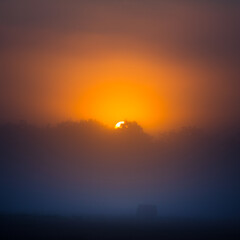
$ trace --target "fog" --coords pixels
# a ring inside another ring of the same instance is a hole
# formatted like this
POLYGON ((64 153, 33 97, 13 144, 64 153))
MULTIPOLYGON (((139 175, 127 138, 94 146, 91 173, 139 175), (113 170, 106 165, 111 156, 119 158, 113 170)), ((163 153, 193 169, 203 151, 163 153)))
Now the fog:
POLYGON ((0 127, 0 185, 1 197, 0 211, 8 213, 69 214, 77 215, 86 214, 134 214, 138 205, 142 203, 157 204, 160 217, 175 217, 232 218, 237 217, 240 212, 239 205, 240 196, 239 189, 240 185, 239 162, 240 153, 239 149, 240 137, 239 130, 235 129, 218 131, 203 130, 192 127, 187 127, 169 132, 163 132, 154 137, 146 134, 136 122, 128 122, 119 129, 112 129, 93 120, 75 122, 66 122, 56 125, 37 127, 24 122, 3 124, 0 127))

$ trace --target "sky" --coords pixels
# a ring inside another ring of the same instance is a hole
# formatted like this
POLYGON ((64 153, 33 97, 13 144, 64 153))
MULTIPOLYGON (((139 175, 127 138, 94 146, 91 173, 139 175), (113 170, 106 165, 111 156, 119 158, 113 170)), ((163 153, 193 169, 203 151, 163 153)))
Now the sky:
POLYGON ((0 0, 0 190, 3 195, 0 201, 0 212, 62 212, 75 213, 102 210, 113 207, 119 212, 128 207, 134 212, 139 204, 148 203, 158 205, 161 216, 198 216, 239 218, 240 180, 239 168, 240 78, 240 1, 195 0, 190 1, 158 0, 0 0), (121 128, 115 129, 115 123, 125 121, 121 128))
POLYGON ((24 120, 35 123, 54 123, 68 120, 95 119, 109 126, 114 126, 116 122, 123 120, 136 121, 148 132, 168 129, 191 125, 203 127, 208 126, 236 126, 240 119, 239 94, 240 84, 239 80, 240 40, 240 1, 178 1, 130 0, 126 1, 112 0, 65 1, 61 0, 21 0, 0 0, 0 122, 24 120))

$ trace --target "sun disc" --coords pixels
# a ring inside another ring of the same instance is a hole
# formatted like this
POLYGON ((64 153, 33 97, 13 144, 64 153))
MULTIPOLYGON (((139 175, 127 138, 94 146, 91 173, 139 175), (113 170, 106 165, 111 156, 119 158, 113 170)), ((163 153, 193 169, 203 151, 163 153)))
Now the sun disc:
POLYGON ((123 121, 118 122, 115 126, 115 129, 120 128, 121 128, 121 126, 126 122, 123 121))

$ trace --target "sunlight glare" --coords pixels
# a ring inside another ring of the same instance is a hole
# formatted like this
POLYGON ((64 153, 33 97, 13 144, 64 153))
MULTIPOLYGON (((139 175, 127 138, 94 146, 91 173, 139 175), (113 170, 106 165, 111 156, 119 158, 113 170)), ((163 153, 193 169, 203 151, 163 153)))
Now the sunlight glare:
POLYGON ((115 126, 115 129, 120 128, 121 128, 121 126, 126 122, 123 121, 118 122, 115 126))

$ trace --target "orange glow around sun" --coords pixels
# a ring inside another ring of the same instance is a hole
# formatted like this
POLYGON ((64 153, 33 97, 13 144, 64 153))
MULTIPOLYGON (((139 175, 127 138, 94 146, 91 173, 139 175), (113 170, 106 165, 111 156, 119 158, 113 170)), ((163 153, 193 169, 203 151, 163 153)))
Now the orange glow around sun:
POLYGON ((83 76, 86 85, 79 89, 79 96, 73 107, 72 111, 75 119, 91 119, 96 120, 110 127, 114 127, 116 123, 122 119, 129 121, 135 121, 144 128, 144 130, 151 132, 158 128, 162 128, 168 121, 167 116, 168 112, 162 88, 155 84, 159 78, 151 64, 143 58, 136 56, 124 56, 118 55, 114 57, 112 55, 110 58, 94 60, 83 72, 83 76))
POLYGON ((93 86, 87 89, 81 100, 81 108, 83 115, 83 119, 95 119, 108 125, 111 126, 115 125, 116 121, 120 119, 125 119, 129 121, 135 121, 145 128, 150 129, 155 127, 164 120, 165 114, 165 108, 164 104, 160 100, 159 95, 151 88, 146 84, 141 84, 136 82, 122 81, 117 82, 110 82, 100 83, 93 86))

